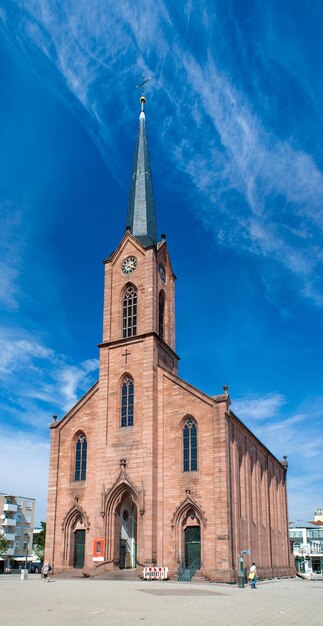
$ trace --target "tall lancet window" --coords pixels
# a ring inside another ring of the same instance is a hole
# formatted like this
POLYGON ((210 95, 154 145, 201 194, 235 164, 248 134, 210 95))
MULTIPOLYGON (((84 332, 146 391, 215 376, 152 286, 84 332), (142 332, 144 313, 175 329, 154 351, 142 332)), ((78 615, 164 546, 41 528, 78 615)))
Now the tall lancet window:
POLYGON ((87 440, 84 434, 80 434, 77 439, 76 443, 75 452, 75 470, 74 481, 82 481, 86 479, 87 455, 87 440))
POLYGON ((133 426, 134 406, 134 383, 132 378, 127 376, 124 380, 121 391, 121 427, 133 426))
POLYGON ((197 427, 193 419, 190 416, 186 421, 183 430, 183 471, 197 471, 197 427))
POLYGON ((164 323, 165 303, 165 296, 164 291, 161 290, 159 294, 159 335, 163 340, 164 338, 164 323))
POLYGON ((129 284, 125 292, 123 303, 123 338, 134 336, 137 334, 137 291, 135 287, 129 284))

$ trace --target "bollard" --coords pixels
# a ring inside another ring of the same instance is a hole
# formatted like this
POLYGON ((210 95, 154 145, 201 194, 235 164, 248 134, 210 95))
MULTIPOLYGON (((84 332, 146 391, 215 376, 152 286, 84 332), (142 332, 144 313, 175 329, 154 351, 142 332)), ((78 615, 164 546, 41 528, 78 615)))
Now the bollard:
POLYGON ((21 569, 21 580, 27 580, 28 578, 28 569, 21 569))
POLYGON ((239 588, 243 588, 245 587, 244 582, 245 575, 244 574, 244 566, 243 557, 239 555, 238 556, 238 584, 239 588))

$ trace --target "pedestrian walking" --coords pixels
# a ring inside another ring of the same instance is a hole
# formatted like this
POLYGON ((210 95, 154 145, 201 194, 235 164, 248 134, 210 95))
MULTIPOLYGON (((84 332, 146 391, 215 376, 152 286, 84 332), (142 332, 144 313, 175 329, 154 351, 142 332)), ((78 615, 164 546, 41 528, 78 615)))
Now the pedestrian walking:
POLYGON ((250 582, 250 587, 254 589, 256 589, 256 584, 258 579, 257 577, 257 573, 256 564, 254 563, 253 562, 250 568, 248 578, 250 582))

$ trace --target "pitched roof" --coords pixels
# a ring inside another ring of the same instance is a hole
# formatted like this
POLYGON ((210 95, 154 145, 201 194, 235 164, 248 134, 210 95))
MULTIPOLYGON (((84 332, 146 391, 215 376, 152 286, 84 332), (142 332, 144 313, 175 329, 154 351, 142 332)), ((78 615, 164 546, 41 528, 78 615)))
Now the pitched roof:
POLYGON ((145 98, 141 97, 142 108, 139 118, 139 124, 133 169, 131 178, 126 226, 141 244, 145 247, 157 245, 157 227, 152 184, 152 179, 146 130, 146 125, 145 114, 143 108, 145 98))
POLYGON ((295 522, 291 522, 289 525, 289 528, 296 528, 294 529, 303 528, 317 528, 317 526, 313 523, 302 520, 296 520, 295 522))

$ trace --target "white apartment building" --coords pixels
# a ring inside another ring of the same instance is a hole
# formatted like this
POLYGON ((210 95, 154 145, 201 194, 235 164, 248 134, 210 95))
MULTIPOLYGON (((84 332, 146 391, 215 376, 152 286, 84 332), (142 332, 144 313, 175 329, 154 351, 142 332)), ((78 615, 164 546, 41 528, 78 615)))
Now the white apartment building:
POLYGON ((32 549, 34 524, 35 504, 35 499, 21 496, 16 496, 4 493, 0 493, 0 532, 2 532, 8 543, 7 553, 0 558, 0 572, 5 572, 9 569, 14 569, 24 565, 26 558, 30 564, 32 549))
POLYGON ((323 526, 320 524, 298 520, 289 525, 289 532, 295 563, 296 571, 302 574, 306 577, 310 577, 315 574, 323 575, 323 526))

